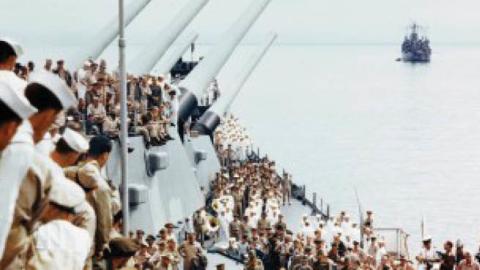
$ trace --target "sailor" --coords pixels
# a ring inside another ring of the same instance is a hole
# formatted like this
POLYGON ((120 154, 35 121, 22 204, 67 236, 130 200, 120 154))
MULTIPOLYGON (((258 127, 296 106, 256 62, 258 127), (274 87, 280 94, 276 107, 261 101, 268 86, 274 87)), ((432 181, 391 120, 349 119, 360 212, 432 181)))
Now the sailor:
POLYGON ((432 246, 432 238, 429 236, 425 236, 422 241, 423 245, 422 251, 421 251, 419 255, 415 256, 419 264, 419 269, 428 270, 432 269, 435 263, 441 262, 440 261, 440 260, 432 246))
POLYGON ((378 264, 384 256, 388 255, 388 253, 385 246, 385 241, 383 239, 379 239, 378 242, 378 248, 376 256, 376 260, 378 264))
MULTIPOLYGON (((52 161, 52 171, 63 176, 64 176, 63 168, 75 165, 80 156, 88 151, 89 147, 88 141, 79 133, 67 127, 62 135, 62 136, 58 141, 54 150, 50 155, 52 161)), ((95 212, 91 205, 85 200, 77 208, 80 220, 76 225, 81 228, 86 230, 89 234, 91 241, 90 241, 92 249, 91 256, 93 255, 93 243, 96 227, 96 219, 95 212)), ((89 258, 86 269, 91 269, 91 261, 89 258)), ((80 192, 84 193, 83 188, 80 192)))
POLYGON ((282 183, 283 202, 283 205, 285 205, 285 203, 288 203, 288 205, 291 205, 290 199, 292 198, 292 179, 290 175, 286 172, 283 172, 282 183))
MULTIPOLYGON (((20 176, 15 168, 18 168, 18 156, 6 155, 2 152, 8 147, 11 140, 15 134, 22 121, 28 121, 28 119, 36 110, 24 97, 4 82, 0 82, 0 184, 2 187, 0 190, 0 221, 0 256, 2 255, 6 239, 13 217, 13 206, 15 202, 19 186, 24 175, 20 176)), ((33 143, 31 148, 33 151, 33 143)))
POLYGON ((90 252, 92 240, 87 231, 74 225, 76 219, 79 212, 78 208, 85 202, 85 194, 81 188, 71 181, 64 178, 54 178, 51 191, 49 195, 49 203, 42 213, 40 218, 44 225, 40 226, 34 235, 38 256, 29 262, 29 267, 36 269, 66 269, 79 270, 83 269, 89 252, 90 252))
POLYGON ((110 153, 112 149, 112 143, 107 137, 101 136, 96 136, 91 139, 89 143, 89 148, 86 160, 75 167, 65 168, 65 172, 68 177, 79 184, 84 190, 87 196, 87 200, 93 208, 97 217, 95 239, 95 254, 100 255, 107 246, 109 242, 113 223, 112 194, 112 190, 107 182, 101 173, 101 169, 106 165, 110 153))
POLYGON ((275 224, 275 227, 278 228, 282 228, 284 230, 288 229, 287 228, 287 226, 285 222, 284 223, 284 218, 283 214, 280 213, 278 216, 278 220, 275 224))
POLYGON ((369 256, 375 259, 377 258, 378 245, 376 241, 376 236, 372 236, 370 240, 370 244, 367 250, 368 256, 369 256))
POLYGON ((23 50, 21 46, 15 41, 9 38, 4 37, 0 37, 0 82, 5 82, 16 91, 22 94, 27 82, 20 78, 13 72, 17 59, 23 54, 23 50))
POLYGON ((5 252, 0 263, 0 269, 15 269, 24 267, 31 257, 27 255, 28 248, 32 245, 31 236, 39 224, 39 215, 48 202, 48 194, 51 186, 52 176, 50 168, 46 162, 46 158, 37 151, 32 151, 33 144, 38 142, 42 139, 61 111, 76 104, 75 98, 64 82, 53 74, 45 72, 38 72, 30 74, 30 81, 25 90, 25 95, 28 100, 38 111, 22 124, 13 140, 15 144, 5 150, 4 157, 18 158, 17 173, 25 177, 20 185, 19 192, 13 191, 14 196, 18 194, 12 223, 6 245, 5 252))
MULTIPOLYGON (((178 121, 178 117, 179 103, 177 96, 176 90, 174 89, 170 89, 168 93, 169 97, 168 100, 170 103, 170 114, 171 112, 170 119, 171 125, 176 125, 178 121)), ((166 85, 166 89, 171 87, 167 84, 166 85)))
POLYGON ((137 253, 140 248, 140 246, 131 239, 122 237, 113 239, 109 243, 108 248, 105 253, 105 257, 107 260, 107 270, 133 270, 138 269, 133 266, 129 266, 131 260, 133 256, 137 253))
POLYGON ((189 234, 187 238, 187 241, 182 244, 179 248, 179 252, 181 256, 184 260, 183 265, 183 269, 186 270, 193 270, 194 268, 194 262, 198 260, 202 255, 202 252, 201 247, 199 243, 195 241, 195 235, 193 234, 189 234))

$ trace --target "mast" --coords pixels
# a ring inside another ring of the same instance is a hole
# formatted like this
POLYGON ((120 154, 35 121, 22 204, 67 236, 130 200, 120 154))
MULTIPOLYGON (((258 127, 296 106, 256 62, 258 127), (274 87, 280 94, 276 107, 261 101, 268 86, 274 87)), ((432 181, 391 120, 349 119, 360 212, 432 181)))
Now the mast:
POLYGON ((358 192, 356 186, 354 186, 354 189, 358 207, 359 215, 359 219, 360 225, 359 223, 360 235, 360 245, 363 249, 364 245, 364 237, 363 228, 364 220, 363 213, 363 209, 358 192))
POLYGON ((126 43, 124 35, 125 26, 124 17, 124 0, 119 0, 119 39, 118 43, 119 49, 119 70, 120 104, 120 131, 121 177, 121 190, 122 200, 123 222, 123 232, 124 236, 128 236, 129 228, 129 209, 128 186, 128 156, 127 145, 128 141, 127 129, 128 131, 127 122, 127 101, 126 77, 125 54, 126 43))

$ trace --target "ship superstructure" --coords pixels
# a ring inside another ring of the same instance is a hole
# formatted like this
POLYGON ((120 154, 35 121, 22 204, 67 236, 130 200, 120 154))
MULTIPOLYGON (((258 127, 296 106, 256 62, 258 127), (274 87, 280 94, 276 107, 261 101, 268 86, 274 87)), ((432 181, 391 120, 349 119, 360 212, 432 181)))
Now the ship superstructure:
POLYGON ((402 55, 402 60, 406 62, 430 62, 431 53, 430 40, 424 35, 420 36, 420 31, 421 27, 415 23, 409 27, 409 33, 405 37, 401 47, 402 55))

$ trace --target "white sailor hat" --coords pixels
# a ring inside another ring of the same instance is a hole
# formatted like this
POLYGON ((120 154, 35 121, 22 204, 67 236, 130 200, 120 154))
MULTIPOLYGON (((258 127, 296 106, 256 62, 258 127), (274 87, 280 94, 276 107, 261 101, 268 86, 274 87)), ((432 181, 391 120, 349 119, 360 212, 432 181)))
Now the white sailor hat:
POLYGON ((73 106, 76 106, 77 102, 76 98, 63 80, 58 76, 50 72, 42 71, 37 71, 39 72, 34 72, 29 75, 29 83, 37 83, 45 87, 53 93, 60 101, 63 108, 66 109, 73 106))
POLYGON ((429 235, 425 235, 422 240, 424 242, 431 241, 432 239, 433 238, 429 235))
POLYGON ((74 150, 79 153, 84 153, 88 151, 89 147, 89 142, 79 133, 69 128, 66 128, 62 136, 62 137, 68 145, 68 146, 74 150))
POLYGON ((0 42, 4 42, 11 47, 17 57, 20 57, 23 53, 23 49, 20 45, 20 44, 13 40, 9 38, 5 37, 0 37, 0 42))
POLYGON ((68 208, 74 209, 80 206, 85 200, 85 194, 81 187, 72 181, 64 177, 59 177, 61 178, 57 178, 53 181, 49 196, 50 201, 61 206, 68 208))
POLYGON ((14 112, 18 117, 22 119, 26 119, 37 111, 29 102, 25 97, 13 89, 7 84, 3 82, 0 82, 0 100, 14 112))

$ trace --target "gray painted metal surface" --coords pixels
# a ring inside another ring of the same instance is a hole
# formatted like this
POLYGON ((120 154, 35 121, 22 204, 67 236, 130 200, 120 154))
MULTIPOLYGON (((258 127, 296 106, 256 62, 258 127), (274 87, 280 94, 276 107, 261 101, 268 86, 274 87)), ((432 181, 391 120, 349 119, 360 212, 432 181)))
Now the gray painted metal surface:
POLYGON ((149 44, 134 57, 128 57, 129 72, 140 75, 148 73, 151 71, 175 40, 202 9, 209 0, 190 0, 186 4, 167 26, 160 31, 158 33, 149 43, 149 44))
MULTIPOLYGON (((76 56, 71 62, 72 66, 76 69, 83 67, 83 62, 87 60, 88 58, 97 59, 105 49, 107 47, 112 43, 119 33, 119 29, 118 18, 114 17, 109 22, 105 24, 94 38, 92 38, 93 42, 88 43, 87 47, 82 47, 76 56)), ((152 0, 135 0, 130 3, 125 9, 124 25, 127 26, 137 17, 148 4, 152 0)))
MULTIPOLYGON (((135 205, 130 200, 130 222, 131 230, 140 228, 144 230, 148 233, 157 233, 160 228, 167 222, 175 222, 180 221, 187 217, 191 217, 193 212, 204 206, 204 198, 197 180, 194 174, 194 169, 191 165, 184 148, 176 132, 173 129, 170 133, 174 140, 161 147, 153 147, 147 150, 144 146, 143 137, 133 137, 129 138, 129 145, 136 149, 128 155, 129 169, 128 173, 129 183, 129 194, 133 197, 143 198, 145 196, 146 200, 135 205), (148 162, 146 162, 149 153, 159 153, 168 155, 168 163, 166 169, 162 169, 155 171, 152 177, 147 171, 148 162)), ((119 144, 115 143, 107 165, 107 174, 116 184, 120 184, 120 175, 121 169, 119 149, 119 144)))
MULTIPOLYGON (((209 136, 203 135, 197 136, 199 137, 191 138, 185 142, 186 148, 191 148, 207 152, 206 153, 206 159, 199 162, 200 163, 195 164, 197 179, 200 186, 205 188, 206 191, 209 186, 209 182, 214 178, 216 172, 219 172, 221 168, 220 162, 209 136)), ((193 151, 188 154, 192 155, 193 151)), ((189 157, 193 160, 192 156, 189 157)))

